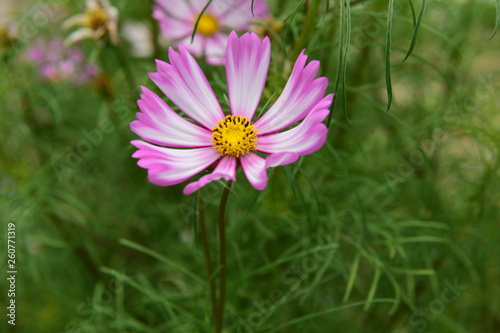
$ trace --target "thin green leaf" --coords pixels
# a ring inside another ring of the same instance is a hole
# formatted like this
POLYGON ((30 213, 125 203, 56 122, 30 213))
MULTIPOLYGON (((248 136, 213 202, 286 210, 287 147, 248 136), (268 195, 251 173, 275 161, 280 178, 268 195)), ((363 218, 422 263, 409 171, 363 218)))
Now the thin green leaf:
POLYGON ((316 24, 318 23, 318 19, 320 4, 320 0, 312 0, 309 4, 308 9, 307 7, 306 17, 302 26, 300 30, 300 35, 298 40, 297 40, 293 49, 292 55, 295 57, 299 55, 302 50, 309 44, 311 40, 311 36, 315 29, 316 24))
POLYGON ((428 242, 435 243, 443 243, 448 244, 452 241, 451 240, 443 237, 429 236, 413 236, 409 237, 402 237, 397 240, 400 243, 419 243, 424 242, 424 243, 428 242))
POLYGON ((318 289, 318 287, 320 283, 320 281, 324 275, 326 271, 330 266, 333 259, 333 256, 331 256, 323 263, 321 267, 317 272, 312 282, 308 284, 307 288, 304 292, 299 304, 302 305, 304 304, 305 300, 309 298, 313 295, 313 291, 319 290, 318 289))
MULTIPOLYGON (((296 15, 300 8, 304 5, 305 1, 306 0, 301 0, 303 1, 299 1, 296 7, 292 13, 283 21, 287 21, 287 23, 284 30, 283 36, 283 40, 286 40, 288 37, 292 23, 296 15)), ((287 48, 283 46, 283 52, 285 57, 289 57, 287 55, 287 48)))
POLYGON ((404 221, 397 224, 400 227, 410 227, 429 228, 433 228, 446 230, 450 229, 448 225, 444 223, 432 221, 411 220, 407 221, 404 221))
MULTIPOLYGON (((425 12, 426 6, 426 0, 422 0, 422 1, 418 17, 418 18, 415 25, 414 23, 414 30, 411 43, 407 53, 404 59, 402 60, 404 61, 410 56, 416 44, 417 39, 423 17, 425 12)), ((412 9, 413 11, 413 7, 412 5, 412 9)), ((414 18, 414 14, 413 12, 413 16, 414 18)))
POLYGON ((368 310, 374 298, 378 285, 381 273, 380 267, 376 267, 374 276, 372 282, 369 292, 367 296, 366 302, 363 309, 364 311, 368 310))
POLYGON ((353 262, 352 261, 351 269, 347 285, 342 302, 346 303, 349 298, 350 295, 354 285, 354 283, 356 279, 359 266, 360 260, 361 257, 359 253, 357 253, 353 262))
MULTIPOLYGON (((267 272, 276 267, 282 264, 290 262, 296 260, 302 259, 318 250, 318 248, 314 247, 298 253, 294 253, 286 256, 284 255, 278 258, 270 264, 264 265, 252 271, 246 273, 241 279, 234 284, 242 283, 240 282, 250 278, 256 275, 267 272)), ((339 246, 339 243, 329 243, 321 246, 321 250, 325 251, 327 250, 331 250, 335 251, 339 246)))
MULTIPOLYGON (((313 313, 300 317, 296 318, 281 325, 273 327, 268 333, 279 332, 284 328, 303 321, 308 320, 327 314, 352 308, 359 306, 365 305, 367 303, 364 301, 355 302, 350 304, 330 308, 323 311, 313 313)), ((379 299, 373 299, 370 303, 394 303, 396 300, 389 298, 383 298, 379 299)))
POLYGON ((402 268, 392 267, 391 270, 392 271, 397 274, 402 274, 412 276, 431 276, 436 275, 436 272, 432 269, 414 269, 402 268))
POLYGON ((349 120, 347 112, 347 90, 346 85, 347 77, 348 55, 351 37, 351 20, 350 1, 346 1, 346 41, 344 54, 342 68, 343 73, 342 81, 343 103, 343 110, 347 120, 349 120))
POLYGON ((106 267, 100 267, 100 271, 106 274, 110 275, 126 284, 126 285, 134 288, 145 295, 156 301, 163 301, 164 299, 159 295, 153 289, 147 288, 128 276, 114 269, 106 267))
MULTIPOLYGON (((427 32, 443 41, 447 43, 447 47, 453 48, 454 47, 460 47, 459 42, 455 39, 450 38, 450 37, 441 31, 434 27, 424 24, 421 27, 422 30, 427 32)), ((387 19, 387 13, 367 13, 356 11, 355 17, 364 17, 383 18, 387 19)), ((408 18, 396 15, 392 18, 397 22, 408 24, 412 24, 412 20, 408 18)))
POLYGON ((262 108, 258 111, 254 119, 259 119, 264 112, 264 111, 268 110, 268 106, 270 105, 274 98, 276 94, 276 92, 274 92, 271 96, 266 102, 262 108))
POLYGON ((497 31, 500 27, 500 0, 495 0, 497 12, 496 15, 496 22, 495 27, 493 32, 489 38, 491 40, 495 35, 497 31))
POLYGON ((183 273, 190 277, 195 281, 199 283, 204 283, 204 280, 199 277, 199 276, 188 270, 184 266, 169 259, 155 251, 138 244, 127 239, 119 239, 119 243, 123 245, 136 250, 152 257, 168 265, 173 269, 183 273))
MULTIPOLYGON (((343 59, 347 56, 348 46, 347 41, 350 40, 350 27, 348 28, 350 21, 350 2, 347 0, 341 1, 340 8, 340 34, 338 67, 337 72, 335 85, 334 90, 334 98, 337 94, 340 86, 342 87, 343 93, 343 108, 346 119, 350 122, 347 112, 345 96, 346 96, 346 85, 345 83, 346 77, 345 73, 347 69, 347 61, 343 59)), ((332 117, 336 99, 335 97, 330 108, 330 113, 327 120, 327 127, 329 128, 331 124, 332 117)))
MULTIPOLYGON (((199 249, 200 242, 198 228, 198 223, 199 219, 204 218, 199 214, 200 210, 199 201, 203 200, 202 193, 203 188, 199 189, 201 190, 195 192, 195 194, 193 198, 193 216, 192 223, 194 239, 195 247, 197 249, 199 249)), ((202 201, 200 204, 203 204, 202 201)))
POLYGON ((412 0, 408 0, 410 7, 411 12, 413 21, 413 26, 415 29, 416 23, 416 15, 414 6, 412 0))
POLYGON ((387 26, 386 43, 385 52, 386 82, 387 98, 388 98, 386 111, 389 111, 392 103, 392 90, 390 62, 391 49, 392 31, 392 21, 394 13, 394 0, 390 0, 389 3, 387 17, 387 26))
POLYGON ((193 43, 194 39, 197 29, 199 22, 201 18, 209 6, 212 2, 214 0, 209 0, 203 8, 199 15, 198 16, 196 21, 195 24, 191 37, 191 39, 190 43, 193 43))

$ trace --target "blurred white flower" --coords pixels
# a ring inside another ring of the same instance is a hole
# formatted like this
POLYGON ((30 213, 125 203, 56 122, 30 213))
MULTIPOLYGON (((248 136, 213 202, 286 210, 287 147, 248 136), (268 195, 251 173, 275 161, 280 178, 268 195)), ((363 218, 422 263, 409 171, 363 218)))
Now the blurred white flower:
POLYGON ((0 3, 0 27, 5 27, 11 24, 18 9, 17 1, 9 0, 2 0, 0 3))
POLYGON ((9 45, 11 39, 15 34, 16 27, 15 24, 15 17, 19 10, 19 5, 18 1, 10 0, 2 0, 0 3, 0 49, 9 45))
POLYGON ((145 24, 140 22, 128 21, 123 24, 123 37, 132 45, 131 53, 133 56, 141 58, 151 57, 154 51, 153 36, 151 32, 145 24))
POLYGON ((71 17, 64 22, 63 26, 66 30, 77 25, 83 26, 81 28, 70 34, 66 40, 67 45, 89 38, 93 38, 99 40, 108 37, 113 44, 119 44, 118 27, 118 10, 110 4, 109 0, 87 0, 85 12, 71 17))

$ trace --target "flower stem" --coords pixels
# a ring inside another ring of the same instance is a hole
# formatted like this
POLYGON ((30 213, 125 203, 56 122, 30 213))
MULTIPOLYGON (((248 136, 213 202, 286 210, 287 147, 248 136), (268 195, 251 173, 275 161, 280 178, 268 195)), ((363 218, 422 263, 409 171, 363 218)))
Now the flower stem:
MULTIPOLYGON (((125 78, 129 87, 130 91, 131 94, 138 89, 135 79, 128 61, 127 57, 124 53, 122 48, 118 46, 110 44, 108 44, 112 49, 114 52, 117 58, 119 64, 125 76, 125 78)), ((135 100, 135 96, 133 96, 132 100, 135 100)))
POLYGON ((152 31, 151 41, 153 45, 153 51, 152 58, 153 62, 156 59, 161 59, 161 48, 159 44, 159 38, 158 40, 159 30, 158 21, 154 18, 153 13, 155 6, 155 0, 150 0, 150 7, 152 12, 151 12, 149 16, 151 21, 151 33, 152 31))
POLYGON ((219 255, 220 275, 219 294, 218 317, 216 321, 216 333, 221 333, 223 329, 224 323, 224 310, 225 300, 226 278, 226 248, 225 225, 225 211, 228 197, 232 181, 228 180, 222 194, 220 203, 219 207, 218 220, 219 244, 219 255))
POLYGON ((321 0, 312 0, 309 5, 307 11, 306 17, 302 27, 300 36, 294 48, 292 55, 294 58, 298 56, 302 50, 306 47, 310 39, 310 36, 313 31, 318 19, 318 12, 321 0))
POLYGON ((214 323, 215 328, 217 329, 216 323, 218 317, 217 312, 216 291, 216 287, 215 280, 213 274, 214 271, 212 261, 210 257, 207 234, 206 229, 204 215, 203 196, 201 188, 198 194, 198 216, 200 232, 201 239, 207 270, 207 275, 209 280, 210 298, 211 307, 212 315, 212 319, 214 323))

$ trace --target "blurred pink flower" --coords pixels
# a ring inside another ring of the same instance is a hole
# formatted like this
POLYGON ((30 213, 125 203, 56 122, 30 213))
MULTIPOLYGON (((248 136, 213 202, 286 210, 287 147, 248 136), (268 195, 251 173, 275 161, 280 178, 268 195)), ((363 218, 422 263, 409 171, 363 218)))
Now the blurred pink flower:
POLYGON ((255 0, 253 8, 255 16, 252 16, 251 6, 252 2, 248 0, 214 0, 209 6, 200 19, 193 43, 191 43, 191 36, 199 15, 206 4, 207 0, 155 0, 153 15, 158 21, 163 35, 167 40, 172 41, 174 46, 182 45, 192 54, 198 57, 204 56, 207 62, 214 65, 224 65, 224 54, 228 35, 231 30, 242 31, 248 31, 252 21, 269 19, 268 5, 262 0, 255 0))
POLYGON ((77 47, 66 48, 62 39, 46 40, 36 39, 31 46, 25 52, 24 57, 27 61, 37 66, 42 77, 47 80, 52 82, 67 81, 78 84, 82 84, 87 82, 97 75, 98 69, 96 65, 84 63, 85 57, 82 51, 77 47))
POLYGON ((278 99, 259 119, 254 118, 266 81, 270 59, 270 40, 266 36, 262 42, 256 33, 247 33, 240 37, 233 31, 228 38, 225 64, 230 108, 230 115, 225 114, 200 67, 183 45, 179 46, 179 53, 169 48, 169 63, 157 60, 158 73, 150 73, 151 79, 162 91, 191 121, 184 118, 173 110, 157 95, 145 87, 138 104, 141 111, 130 125, 132 131, 148 142, 137 140, 131 141, 138 149, 132 156, 139 159, 138 165, 148 170, 149 180, 156 185, 167 186, 178 184, 192 177, 213 165, 216 169, 184 187, 184 194, 191 194, 212 181, 221 179, 236 180, 237 165, 241 166, 251 185, 258 190, 263 190, 267 184, 267 168, 293 163, 301 156, 313 153, 322 147, 327 137, 328 129, 322 122, 329 113, 329 108, 333 98, 332 94, 325 96, 328 80, 325 76, 316 78, 319 70, 319 61, 312 61, 306 64, 308 57, 302 52, 297 59, 290 77, 278 99))

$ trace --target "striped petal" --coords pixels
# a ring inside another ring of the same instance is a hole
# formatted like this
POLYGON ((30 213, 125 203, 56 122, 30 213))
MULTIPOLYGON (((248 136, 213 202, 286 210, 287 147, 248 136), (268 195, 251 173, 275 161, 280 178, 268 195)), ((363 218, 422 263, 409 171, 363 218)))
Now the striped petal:
POLYGON ((265 166, 265 160, 256 154, 254 153, 249 153, 240 157, 240 162, 243 170, 248 180, 253 187, 258 190, 262 190, 266 187, 268 179, 265 166))
POLYGON ((282 93, 278 99, 273 105, 254 125, 258 128, 261 135, 278 131, 287 127, 304 118, 323 97, 329 81, 325 77, 315 78, 319 69, 319 61, 312 61, 306 65, 307 57, 302 50, 295 64, 291 75, 282 93))
POLYGON ((138 120, 131 122, 130 126, 131 130, 145 140, 160 145, 174 147, 211 147, 212 134, 211 131, 196 125, 183 118, 175 112, 159 97, 147 88, 142 87, 143 93, 137 104, 142 112, 136 114, 138 120))
POLYGON ((202 8, 204 4, 199 1, 179 0, 155 0, 155 7, 160 8, 164 12, 167 17, 174 18, 190 18, 196 14, 202 8))
POLYGON ((224 65, 225 61, 226 47, 227 39, 227 35, 221 33, 217 33, 209 38, 205 38, 204 42, 205 42, 204 48, 205 58, 207 62, 212 65, 224 65))
POLYGON ((270 42, 267 36, 262 42, 256 33, 246 33, 239 38, 233 30, 228 38, 226 54, 226 73, 230 105, 231 105, 231 114, 244 116, 251 120, 256 110, 260 100, 267 76, 270 58, 270 42))
POLYGON ((150 74, 151 79, 155 82, 165 95, 187 115, 202 125, 209 129, 217 125, 217 121, 224 118, 224 114, 205 76, 192 56, 188 53, 184 47, 180 46, 179 53, 175 52, 172 48, 169 48, 169 57, 171 64, 157 60, 157 64, 158 72, 150 74))
POLYGON ((158 21, 160 29, 163 35, 166 39, 171 40, 180 39, 191 35, 193 28, 193 24, 189 21, 188 17, 169 17, 161 7, 155 6, 153 10, 153 17, 158 21))
POLYGON ((138 164, 139 166, 148 170, 148 177, 151 183, 161 186, 168 186, 178 184, 188 179, 207 168, 220 158, 220 154, 216 150, 211 147, 190 149, 175 149, 159 147, 139 140, 135 140, 130 142, 139 149, 131 156, 139 159, 138 164))
POLYGON ((265 160, 265 165, 266 169, 268 168, 286 165, 296 162, 300 156, 298 153, 282 152, 281 153, 277 153, 269 155, 265 160))
POLYGON ((322 122, 329 113, 328 108, 332 101, 333 95, 329 94, 319 103, 314 108, 300 124, 293 128, 283 132, 259 137, 257 145, 257 150, 264 153, 273 154, 286 152, 299 154, 299 156, 310 154, 318 150, 324 143, 327 137, 328 129, 322 122))
POLYGON ((226 180, 231 180, 236 181, 236 158, 231 155, 227 155, 222 158, 213 172, 209 174, 202 176, 198 181, 188 184, 184 189, 183 194, 188 195, 198 190, 202 187, 213 181, 223 178, 226 180))
POLYGON ((210 7, 212 12, 217 15, 222 25, 229 27, 232 29, 240 31, 248 30, 248 24, 252 21, 260 19, 267 19, 269 16, 269 9, 267 3, 261 0, 255 0, 253 3, 253 9, 254 17, 252 14, 252 1, 230 0, 226 0, 224 1, 214 1, 210 7))
POLYGON ((191 40, 191 36, 192 30, 187 36, 176 42, 172 44, 178 46, 183 46, 189 53, 197 57, 202 57, 204 52, 206 37, 200 34, 196 34, 194 39, 192 43, 191 40))

